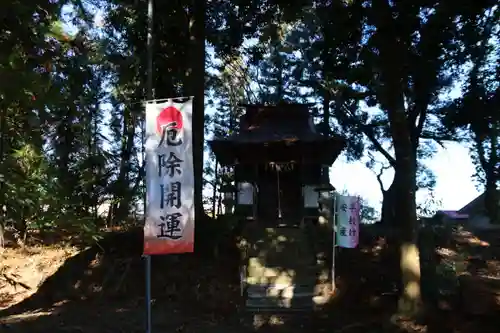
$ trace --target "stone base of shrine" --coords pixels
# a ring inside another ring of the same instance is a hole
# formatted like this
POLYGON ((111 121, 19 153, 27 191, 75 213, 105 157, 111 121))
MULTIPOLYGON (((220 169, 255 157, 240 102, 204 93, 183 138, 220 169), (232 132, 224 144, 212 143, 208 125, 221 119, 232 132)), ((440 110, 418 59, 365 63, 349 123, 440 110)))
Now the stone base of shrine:
POLYGON ((328 302, 332 293, 330 269, 324 260, 319 260, 309 235, 304 228, 263 228, 258 225, 249 225, 242 233, 238 246, 241 252, 242 267, 240 272, 241 284, 241 292, 248 310, 257 312, 268 311, 308 311, 320 308, 328 302))
POLYGON ((245 303, 247 310, 256 312, 269 311, 277 312, 300 311, 307 311, 318 310, 328 303, 332 294, 332 285, 327 279, 316 283, 300 284, 279 283, 263 284, 247 284, 243 286, 242 292, 245 296, 245 303))

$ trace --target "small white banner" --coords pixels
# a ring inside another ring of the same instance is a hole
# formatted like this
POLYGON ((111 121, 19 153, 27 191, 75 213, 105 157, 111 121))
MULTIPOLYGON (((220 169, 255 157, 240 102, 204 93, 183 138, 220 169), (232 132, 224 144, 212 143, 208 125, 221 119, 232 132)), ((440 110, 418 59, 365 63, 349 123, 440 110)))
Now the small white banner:
POLYGON ((253 205, 254 189, 252 184, 247 182, 241 182, 243 183, 238 183, 238 194, 237 196, 238 204, 243 205, 253 205))
POLYGON ((318 202, 319 196, 317 191, 314 189, 318 186, 306 185, 303 188, 304 207, 307 208, 318 208, 318 202))
POLYGON ((146 189, 147 193, 146 212, 146 220, 144 230, 144 254, 148 255, 193 252, 194 248, 194 180, 192 138, 192 97, 186 101, 179 103, 174 98, 162 103, 146 103, 146 138, 145 142, 146 160, 146 189))
POLYGON ((358 246, 359 240, 360 209, 360 201, 359 197, 353 196, 346 196, 338 195, 336 200, 337 204, 336 211, 337 209, 336 234, 336 243, 339 247, 348 248, 354 248, 358 246))

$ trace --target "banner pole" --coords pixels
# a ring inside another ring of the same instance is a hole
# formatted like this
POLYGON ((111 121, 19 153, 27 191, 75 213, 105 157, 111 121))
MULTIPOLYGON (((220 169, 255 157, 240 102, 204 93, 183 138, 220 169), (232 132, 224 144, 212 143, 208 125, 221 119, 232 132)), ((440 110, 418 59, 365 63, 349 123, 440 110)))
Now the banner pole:
POLYGON ((146 284, 146 333, 152 333, 152 314, 151 303, 152 305, 151 298, 151 256, 146 254, 145 259, 145 268, 146 272, 145 276, 146 284))
MULTIPOLYGON (((154 13, 153 0, 148 0, 147 21, 147 77, 146 88, 147 100, 153 100, 153 21, 154 13)), ((146 282, 145 286, 146 312, 146 333, 152 333, 152 314, 151 279, 151 256, 146 254, 145 261, 145 278, 146 282)), ((143 150, 144 156, 143 161, 146 174, 145 135, 146 125, 145 127, 146 117, 144 117, 143 146, 143 150)), ((144 218, 146 223, 147 212, 146 208, 147 202, 147 191, 145 191, 144 200, 144 218)), ((144 184, 146 188, 146 180, 144 184)))
POLYGON ((332 292, 334 292, 336 288, 335 279, 335 266, 336 246, 336 217, 337 211, 336 206, 336 200, 337 196, 334 192, 332 203, 333 201, 332 214, 332 223, 333 235, 333 239, 332 246, 333 244, 332 255, 332 269, 331 273, 332 277, 332 292))

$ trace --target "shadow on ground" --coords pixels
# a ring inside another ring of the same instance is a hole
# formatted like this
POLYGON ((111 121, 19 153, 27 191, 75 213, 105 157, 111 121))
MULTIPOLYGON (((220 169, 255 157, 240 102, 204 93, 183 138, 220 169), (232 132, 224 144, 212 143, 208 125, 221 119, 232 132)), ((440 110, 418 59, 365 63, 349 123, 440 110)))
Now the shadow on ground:
MULTIPOLYGON (((397 271, 394 259, 384 255, 382 239, 367 235, 359 249, 343 249, 338 254, 336 264, 338 273, 337 292, 332 302, 324 310, 307 314, 290 314, 270 316, 256 316, 245 311, 240 293, 238 269, 239 255, 231 240, 221 241, 217 257, 209 244, 202 247, 194 254, 156 257, 152 259, 153 332, 271 332, 302 332, 311 330, 317 332, 370 333, 383 332, 418 331, 420 326, 398 328, 388 324, 390 315, 394 312, 397 298, 396 282, 397 271)), ((144 332, 145 315, 144 306, 144 263, 140 255, 142 251, 142 230, 134 230, 126 232, 109 234, 98 246, 90 248, 67 260, 57 273, 46 280, 36 294, 24 301, 0 313, 0 332, 60 333, 65 332, 144 332)), ((428 322, 427 332, 479 332, 477 327, 467 330, 456 330, 467 326, 458 322, 458 315, 441 313, 428 322)), ((481 332, 495 332, 483 326, 481 332)))

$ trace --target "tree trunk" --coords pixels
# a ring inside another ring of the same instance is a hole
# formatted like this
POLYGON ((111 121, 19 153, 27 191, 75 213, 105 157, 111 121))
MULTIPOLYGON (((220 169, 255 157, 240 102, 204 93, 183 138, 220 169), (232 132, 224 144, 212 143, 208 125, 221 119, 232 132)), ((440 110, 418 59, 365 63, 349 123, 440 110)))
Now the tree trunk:
POLYGON ((214 173, 213 187, 212 204, 212 218, 216 218, 217 195, 218 175, 218 162, 216 158, 215 162, 214 173))
MULTIPOLYGON (((331 95, 329 91, 325 89, 323 92, 323 124, 324 128, 323 129, 323 133, 326 137, 330 135, 330 111, 331 95)), ((329 166, 323 166, 322 169, 322 173, 326 175, 327 176, 323 179, 330 181, 329 174, 329 166)))
POLYGON ((401 284, 402 288, 398 305, 398 316, 413 317, 420 313, 422 304, 420 286, 420 265, 417 241, 416 194, 416 176, 417 162, 416 149, 418 145, 418 135, 414 141, 415 133, 415 124, 410 121, 406 113, 404 92, 406 83, 405 77, 406 73, 404 57, 407 53, 406 44, 397 42, 399 36, 397 31, 398 23, 394 17, 391 5, 386 1, 373 1, 374 20, 379 48, 381 63, 381 72, 380 79, 383 84, 380 89, 379 94, 384 108, 387 112, 392 140, 395 154, 395 197, 398 202, 395 206, 395 220, 399 227, 398 234, 400 257, 401 284))
POLYGON ((382 192, 383 196, 382 206, 381 213, 381 222, 384 226, 392 228, 396 226, 395 221, 395 208, 396 204, 395 190, 397 180, 395 176, 392 183, 388 189, 382 192))
MULTIPOLYGON (((487 180, 485 188, 485 207, 489 218, 491 223, 500 223, 499 210, 499 200, 497 187, 495 181, 491 181, 487 176, 487 180)), ((492 178, 494 177, 489 177, 492 178)))
POLYGON ((114 188, 114 200, 117 201, 114 207, 112 218, 113 218, 113 224, 117 225, 125 219, 128 215, 131 198, 130 183, 130 165, 134 146, 134 142, 136 125, 136 116, 131 109, 124 112, 122 135, 127 140, 122 140, 121 151, 121 156, 119 173, 114 188))
MULTIPOLYGON (((5 228, 6 224, 5 207, 5 201, 4 188, 3 186, 4 182, 0 180, 0 248, 3 248, 5 245, 5 228)), ((6 134, 6 120, 4 108, 0 108, 0 164, 3 165, 4 161, 4 137, 6 134)))
POLYGON ((205 0, 201 1, 192 1, 191 5, 192 11, 192 15, 189 23, 190 37, 190 63, 191 69, 189 72, 187 79, 188 90, 190 94, 194 96, 193 105, 193 153, 195 216, 196 220, 201 221, 204 215, 202 192, 203 188, 203 159, 204 137, 204 94, 205 72, 205 29, 204 25, 205 17, 205 0))
POLYGON ((5 246, 5 223, 3 214, 3 210, 0 214, 1 214, 0 219, 0 249, 3 249, 5 246))
POLYGON ((217 200, 217 215, 221 215, 222 213, 222 194, 219 192, 217 200))
POLYGON ((17 237, 17 243, 22 247, 24 247, 27 234, 28 226, 26 219, 25 211, 25 207, 23 207, 21 213, 21 215, 15 223, 15 228, 18 234, 17 237))
MULTIPOLYGON (((489 219, 490 219, 490 223, 500 223, 500 217, 499 213, 500 207, 498 191, 497 186, 498 179, 499 157, 497 152, 498 134, 497 130, 494 129, 490 131, 490 142, 492 149, 490 149, 490 155, 488 161, 483 163, 483 169, 486 175, 485 201, 485 205, 489 219)), ((487 159, 483 157, 483 161, 487 159)))
MULTIPOLYGON (((400 225, 398 224, 398 220, 396 214, 396 208, 399 204, 397 194, 398 183, 402 177, 399 177, 399 172, 396 168, 393 181, 388 190, 383 190, 383 196, 381 218, 381 224, 385 238, 386 247, 382 253, 383 257, 382 261, 389 265, 398 267, 400 260, 400 251, 399 251, 401 244, 399 236, 400 225)), ((394 279, 398 282, 397 285, 398 290, 402 290, 401 273, 399 271, 397 275, 392 275, 388 278, 394 279)))
POLYGON ((388 110, 391 130, 395 152, 396 159, 395 194, 398 202, 395 206, 395 217, 399 227, 398 238, 400 242, 400 262, 402 289, 398 306, 399 314, 408 317, 413 317, 420 313, 422 305, 420 286, 420 272, 419 251, 417 243, 416 189, 416 155, 404 108, 401 103, 399 107, 392 110, 388 110))

